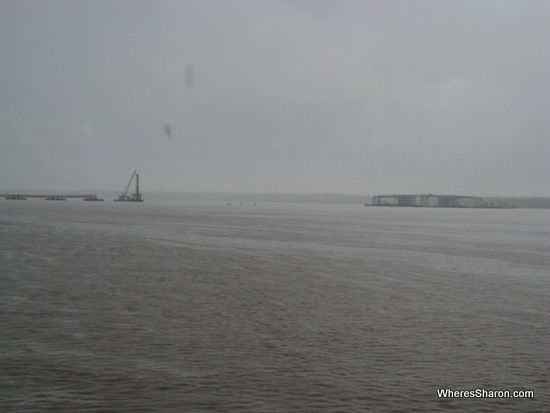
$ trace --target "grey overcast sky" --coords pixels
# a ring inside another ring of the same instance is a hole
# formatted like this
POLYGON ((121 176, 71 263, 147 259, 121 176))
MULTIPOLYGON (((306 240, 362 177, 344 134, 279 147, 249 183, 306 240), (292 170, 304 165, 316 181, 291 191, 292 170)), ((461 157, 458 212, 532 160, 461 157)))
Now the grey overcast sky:
POLYGON ((69 189, 121 190, 134 167, 142 173, 143 191, 332 192, 362 194, 397 192, 458 193, 488 195, 550 195, 550 1, 378 0, 245 1, 93 0, 4 0, 0 2, 0 190, 69 189))

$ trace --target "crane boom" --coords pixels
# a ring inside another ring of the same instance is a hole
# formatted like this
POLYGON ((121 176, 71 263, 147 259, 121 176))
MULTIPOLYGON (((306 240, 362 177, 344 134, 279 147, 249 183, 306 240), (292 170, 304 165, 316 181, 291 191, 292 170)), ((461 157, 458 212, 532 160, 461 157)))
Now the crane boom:
POLYGON ((121 193, 120 195, 121 197, 125 197, 127 196, 129 191, 135 175, 136 175, 136 170, 134 170, 128 182, 128 183, 121 193))
POLYGON ((139 190, 139 175, 135 169, 130 177, 129 181, 119 196, 115 201, 139 202, 143 202, 142 196, 139 190), (135 193, 129 193, 131 187, 134 181, 134 177, 136 182, 135 187, 135 193))

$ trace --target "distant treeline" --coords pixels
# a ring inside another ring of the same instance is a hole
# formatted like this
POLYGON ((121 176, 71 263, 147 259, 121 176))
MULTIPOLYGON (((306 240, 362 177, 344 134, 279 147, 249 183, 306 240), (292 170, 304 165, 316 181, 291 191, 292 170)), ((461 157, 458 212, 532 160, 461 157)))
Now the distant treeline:
POLYGON ((294 194, 272 193, 243 193, 221 192, 184 192, 180 193, 170 192, 152 192, 143 194, 146 198, 158 200, 206 201, 219 202, 272 202, 295 203, 311 203, 334 204, 364 204, 371 197, 357 195, 335 194, 324 193, 318 194, 294 194))

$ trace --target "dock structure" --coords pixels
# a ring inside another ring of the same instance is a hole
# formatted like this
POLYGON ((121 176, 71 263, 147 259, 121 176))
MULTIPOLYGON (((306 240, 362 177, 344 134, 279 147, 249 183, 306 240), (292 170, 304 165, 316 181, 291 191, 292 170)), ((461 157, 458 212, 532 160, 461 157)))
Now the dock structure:
POLYGON ((458 195, 447 195, 425 194, 391 194, 387 195, 374 195, 372 204, 365 204, 369 206, 392 206, 415 207, 440 207, 463 208, 471 207, 476 208, 483 206, 483 198, 478 196, 458 195))
POLYGON ((41 198, 47 200, 63 201, 69 198, 81 199, 85 201, 103 201, 103 199, 98 197, 94 194, 0 194, 0 197, 9 200, 25 200, 28 198, 41 198))

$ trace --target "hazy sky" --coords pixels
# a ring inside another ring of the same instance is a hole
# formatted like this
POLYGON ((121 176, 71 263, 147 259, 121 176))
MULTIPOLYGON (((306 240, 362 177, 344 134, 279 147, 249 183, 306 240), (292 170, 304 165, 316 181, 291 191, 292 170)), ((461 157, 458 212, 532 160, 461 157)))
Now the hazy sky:
POLYGON ((141 171, 143 190, 374 193, 415 192, 550 196, 550 1, 441 1, 341 1, 252 1, 6 0, 0 1, 0 190, 63 189, 121 190, 134 167, 141 171))

